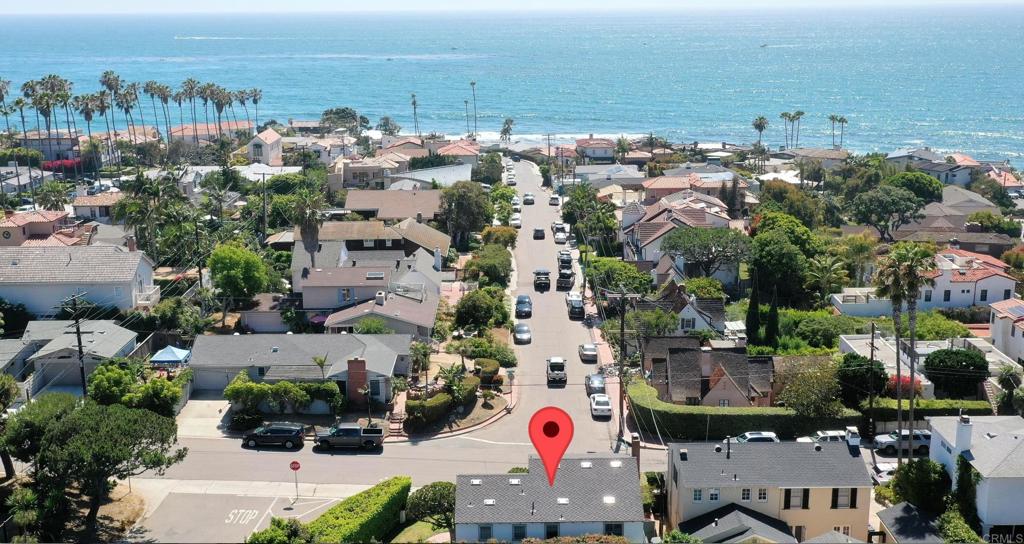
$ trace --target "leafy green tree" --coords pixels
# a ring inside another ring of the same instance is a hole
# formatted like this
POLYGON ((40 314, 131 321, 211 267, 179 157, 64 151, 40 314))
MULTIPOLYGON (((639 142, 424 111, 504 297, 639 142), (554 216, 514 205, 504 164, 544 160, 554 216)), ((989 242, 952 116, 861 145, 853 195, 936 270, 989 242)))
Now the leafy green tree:
POLYGON ((457 327, 479 332, 483 331, 495 325, 502 324, 508 321, 509 311, 505 304, 504 293, 501 289, 492 289, 486 288, 472 291, 460 299, 455 308, 455 323, 457 327))
MULTIPOLYGON (((925 312, 919 312, 915 334, 916 340, 942 340, 950 338, 961 338, 970 336, 970 331, 962 323, 946 317, 936 310, 932 310, 925 312)), ((900 322, 900 334, 909 338, 909 329, 908 318, 904 315, 900 322)))
MULTIPOLYGON (((704 542, 699 538, 691 535, 687 533, 683 533, 677 529, 674 529, 666 534, 665 537, 664 542, 673 544, 677 543, 682 544, 701 544, 704 542)), ((768 124, 766 120, 764 124, 768 124)))
POLYGON ((824 202, 820 197, 807 189, 802 189, 787 182, 779 180, 773 180, 765 183, 762 190, 760 211, 774 208, 781 212, 798 219, 800 223, 809 228, 816 228, 822 225, 824 221, 824 202))
POLYGON ((494 213, 493 207, 488 196, 478 184, 470 181, 460 181, 442 190, 441 199, 441 219, 440 224, 445 227, 446 232, 451 235, 456 246, 464 247, 471 233, 479 231, 490 224, 494 213))
POLYGON ((780 395, 780 401, 787 407, 793 410, 800 416, 812 418, 830 418, 839 417, 842 413, 842 405, 838 400, 840 389, 836 376, 836 365, 827 363, 795 373, 788 378, 780 395))
POLYGON ((415 519, 430 523, 433 529, 444 529, 448 530, 454 542, 455 508, 455 484, 443 481, 427 484, 410 494, 407 501, 407 515, 415 519))
POLYGON ((98 511, 103 501, 107 499, 111 490, 110 481, 113 477, 122 479, 149 471, 161 476, 168 467, 181 461, 187 453, 187 448, 174 449, 177 427, 174 420, 146 410, 135 409, 116 404, 107 406, 88 402, 52 424, 45 435, 38 462, 47 471, 70 475, 82 493, 89 498, 89 507, 85 521, 87 534, 95 534, 98 511))
POLYGON ((728 228, 676 228, 666 235, 661 244, 662 251, 671 255, 682 258, 688 267, 693 267, 703 276, 711 276, 727 265, 734 265, 746 258, 750 250, 750 239, 742 232, 728 228))
POLYGON ((774 348, 778 347, 780 335, 780 321, 779 317, 777 295, 773 293, 766 322, 763 343, 774 348))
POLYGON ((784 236, 786 240, 797 247, 806 257, 811 257, 817 253, 816 242, 812 232, 796 218, 789 214, 778 212, 769 212, 758 215, 755 219, 756 224, 755 237, 773 232, 778 232, 784 236))
POLYGON ((901 172, 884 180, 883 184, 901 188, 909 191, 926 204, 933 202, 938 202, 942 200, 943 184, 938 180, 928 175, 921 172, 901 172))
POLYGON ((250 299, 268 287, 268 276, 266 264, 257 254, 239 244, 223 244, 216 247, 210 257, 207 264, 215 286, 228 297, 244 299, 250 299))
POLYGON ((478 165, 473 167, 471 175, 472 180, 478 182, 493 185, 501 181, 504 168, 500 153, 488 153, 481 158, 478 165))
POLYGON ((687 292, 699 298, 724 299, 725 295, 721 282, 714 278, 704 277, 688 278, 685 283, 685 288, 687 292))
POLYGON ((637 293, 648 293, 651 289, 651 276, 642 272, 630 263, 624 262, 617 258, 605 257, 594 257, 589 260, 589 265, 586 271, 589 280, 592 285, 604 288, 618 289, 622 284, 628 292, 637 293))
MULTIPOLYGON (((18 387, 15 378, 9 374, 4 373, 0 375, 0 436, 4 431, 8 419, 7 411, 17 398, 18 392, 18 387)), ((3 464, 5 475, 5 479, 13 478, 16 474, 9 450, 0 443, 0 460, 3 464)))
POLYGON ((402 127, 396 123, 390 116, 382 116, 375 128, 383 134, 390 136, 394 136, 400 133, 402 127))
POLYGON ((98 403, 106 405, 121 403, 123 398, 133 389, 138 381, 138 374, 130 367, 121 365, 113 361, 108 361, 98 366, 89 377, 87 388, 89 398, 98 403))
POLYGON ((127 406, 151 411, 165 417, 174 417, 175 409, 183 394, 182 387, 170 380, 159 377, 153 377, 148 381, 138 386, 132 391, 124 395, 122 402, 127 406))
POLYGON ((949 476, 942 465, 927 458, 911 460, 897 468, 892 480, 891 487, 899 500, 910 502, 930 514, 937 514, 945 510, 945 498, 951 487, 951 481, 949 476))
POLYGON ((473 258, 467 263, 466 268, 469 273, 479 274, 481 285, 490 285, 494 284, 503 286, 507 284, 510 278, 512 269, 512 260, 508 249, 500 245, 492 244, 486 244, 473 253, 473 258))
POLYGON ((976 395, 979 384, 988 378, 988 364, 983 354, 977 351, 964 349, 944 349, 929 353, 924 362, 924 372, 928 379, 934 383, 936 387, 954 398, 960 398, 976 395))
POLYGON ((1006 189, 1000 185, 1000 183, 988 176, 982 176, 968 184, 968 189, 979 194, 1001 208, 1011 210, 1015 208, 1014 201, 1009 195, 1006 189))
POLYGON ((753 240, 751 264, 757 276, 759 287, 762 293, 777 290, 778 294, 788 299, 792 299, 800 296, 805 282, 807 266, 806 258, 799 248, 791 242, 784 232, 776 230, 767 232, 759 232, 753 240))
POLYGON ((882 185, 874 189, 856 196, 851 203, 849 212, 853 220, 872 227, 877 230, 881 239, 885 241, 893 241, 893 236, 899 228, 923 217, 920 212, 925 203, 908 190, 890 185, 882 185))
POLYGON ((817 256, 807 262, 807 287, 819 293, 821 303, 826 304, 830 295, 843 287, 848 281, 847 271, 843 262, 838 256, 825 254, 817 256))
POLYGON ((967 219, 968 223, 977 223, 983 232, 1001 233, 1013 237, 1020 237, 1021 233, 1021 224, 1014 220, 1009 218, 1000 216, 988 211, 981 211, 970 214, 967 219))
POLYGON ((1024 414, 1024 387, 1019 387, 1014 389, 1012 393, 1011 403, 1014 408, 1018 414, 1024 414))
POLYGON ((515 248, 518 235, 518 230, 512 227, 498 226, 485 227, 481 235, 482 240, 484 244, 492 244, 508 248, 515 248))
POLYGON ((882 363, 876 360, 872 362, 866 357, 851 352, 844 355, 837 368, 837 379, 840 385, 843 402, 848 407, 855 408, 859 406, 861 401, 869 396, 872 391, 876 396, 881 395, 885 388, 888 377, 887 371, 882 363))
POLYGON ((4 450, 10 452, 13 457, 25 463, 34 463, 44 445, 44 437, 52 425, 64 418, 78 407, 78 400, 75 396, 65 393, 52 393, 39 396, 7 421, 3 437, 3 444, 4 450))
POLYGON ((358 135, 361 131, 369 129, 370 123, 367 117, 359 115, 353 108, 347 107, 336 107, 324 111, 321 116, 321 126, 326 128, 335 129, 342 128, 347 130, 351 133, 358 135))
POLYGON ((382 318, 376 317, 367 317, 358 321, 355 326, 354 329, 357 334, 391 334, 395 332, 392 329, 388 328, 386 323, 382 318))
POLYGON ((675 315, 667 311, 660 308, 652 310, 643 310, 628 312, 626 316, 627 328, 637 331, 637 334, 642 337, 664 336, 676 330, 677 326, 675 315))

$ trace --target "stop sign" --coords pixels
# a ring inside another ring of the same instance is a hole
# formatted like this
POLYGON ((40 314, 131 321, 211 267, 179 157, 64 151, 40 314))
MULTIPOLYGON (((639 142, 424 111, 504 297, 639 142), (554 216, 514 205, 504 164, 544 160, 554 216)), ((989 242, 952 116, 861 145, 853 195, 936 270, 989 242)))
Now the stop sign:
POLYGON ((289 465, 291 470, 296 471, 300 470, 301 466, 299 462, 297 461, 291 461, 290 465, 289 465))

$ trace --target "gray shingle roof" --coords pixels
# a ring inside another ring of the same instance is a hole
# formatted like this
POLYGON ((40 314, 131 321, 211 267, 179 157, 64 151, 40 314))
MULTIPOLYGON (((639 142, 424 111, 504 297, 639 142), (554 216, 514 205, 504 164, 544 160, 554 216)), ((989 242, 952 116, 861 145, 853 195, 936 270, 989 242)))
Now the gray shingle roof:
POLYGON ((644 518, 636 460, 631 457, 599 455, 564 456, 553 486, 549 486, 542 462, 537 456, 530 456, 529 473, 515 474, 462 475, 457 476, 455 517, 456 523, 569 522, 640 522, 644 518), (559 504, 559 498, 569 499, 567 504, 559 504), (590 462, 591 468, 583 468, 582 462, 590 462), (493 505, 483 502, 490 499, 495 500, 493 505), (518 485, 513 485, 509 480, 519 480, 518 485), (606 497, 614 497, 613 502, 606 502, 606 497), (620 466, 612 466, 612 461, 618 461, 620 466))
POLYGON ((900 544, 928 544, 944 541, 938 528, 935 518, 920 511, 912 504, 906 502, 902 502, 882 511, 877 514, 880 521, 900 544))
MULTIPOLYGON (((100 358, 107 358, 116 356, 120 350, 137 338, 137 333, 121 327, 110 320, 86 320, 81 322, 81 329, 84 353, 100 358)), ((48 341, 41 349, 30 357, 30 361, 69 348, 77 348, 78 343, 72 320, 54 320, 52 321, 32 321, 28 323, 22 338, 26 341, 48 341)))
POLYGON ((818 536, 806 540, 805 542, 816 544, 843 544, 862 543, 863 541, 833 530, 818 536))
MULTIPOLYGON (((971 448, 963 454, 983 477, 1024 478, 1024 420, 1017 416, 971 416, 972 430, 971 448)), ((939 433, 950 445, 954 444, 959 417, 955 416, 931 417, 930 423, 932 430, 939 433)))
POLYGON ((750 540, 780 543, 796 543, 797 541, 792 535, 787 524, 780 520, 737 504, 729 504, 680 524, 680 530, 705 542, 721 543, 744 542, 750 540))
POLYGON ((725 443, 671 443, 669 451, 669 460, 678 470, 680 487, 727 487, 760 485, 769 487, 798 488, 870 487, 872 483, 858 449, 849 447, 844 443, 821 444, 821 451, 815 451, 814 444, 791 442, 733 444, 728 460, 725 443), (680 460, 680 449, 687 449, 687 461, 680 460), (715 452, 715 446, 721 446, 722 452, 715 452))
POLYGON ((136 274, 142 260, 150 261, 140 250, 133 252, 118 246, 93 245, 88 246, 0 247, 0 283, 45 284, 116 283, 131 282, 136 274))
POLYGON ((327 373, 329 376, 347 370, 347 360, 358 356, 366 360, 368 370, 384 375, 403 372, 396 366, 398 355, 409 355, 410 335, 308 334, 255 334, 250 335, 217 335, 197 337, 192 349, 191 366, 199 368, 245 368, 250 366, 273 367, 282 366, 281 372, 295 374, 300 369, 288 367, 308 367, 319 375, 319 369, 312 361, 312 357, 326 355, 331 366, 327 373))
POLYGON ((440 298, 430 293, 422 301, 395 294, 386 294, 384 304, 378 304, 375 299, 367 301, 331 314, 324 324, 328 327, 355 325, 362 319, 373 316, 384 317, 412 324, 420 327, 433 328, 435 321, 440 298))

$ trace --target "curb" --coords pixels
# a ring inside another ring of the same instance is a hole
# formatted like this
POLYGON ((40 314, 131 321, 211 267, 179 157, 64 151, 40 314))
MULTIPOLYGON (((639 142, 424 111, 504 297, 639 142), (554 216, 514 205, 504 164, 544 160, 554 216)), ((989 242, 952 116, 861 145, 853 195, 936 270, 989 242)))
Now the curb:
POLYGON ((384 443, 420 442, 448 438, 454 437, 469 433, 490 425, 511 413, 512 409, 516 406, 517 402, 510 391, 509 395, 510 399, 505 409, 485 420, 471 426, 460 428, 456 430, 442 432, 422 438, 417 438, 406 435, 390 435, 384 439, 384 443))

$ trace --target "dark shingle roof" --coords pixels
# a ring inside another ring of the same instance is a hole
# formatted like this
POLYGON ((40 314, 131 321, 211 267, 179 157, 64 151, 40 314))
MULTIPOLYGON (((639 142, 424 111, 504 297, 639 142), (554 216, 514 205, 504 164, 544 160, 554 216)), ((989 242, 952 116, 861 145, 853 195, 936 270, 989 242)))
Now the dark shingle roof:
POLYGON ((528 473, 514 474, 463 475, 457 476, 455 518, 456 523, 567 522, 638 522, 644 520, 636 458, 620 456, 585 455, 563 457, 553 486, 549 486, 541 459, 530 456, 528 473), (567 504, 560 504, 559 498, 568 499, 567 504), (583 468, 583 462, 590 462, 590 468, 583 468), (520 480, 516 486, 509 480, 520 480), (493 505, 484 503, 493 499, 493 505))
POLYGON ((678 468, 680 487, 721 487, 758 485, 772 487, 808 488, 815 487, 867 487, 872 485, 859 451, 842 443, 821 444, 821 451, 816 451, 814 444, 794 442, 733 444, 728 459, 725 445, 712 443, 670 443, 669 460, 678 468), (687 450, 687 461, 681 461, 679 453, 681 449, 687 450), (722 452, 715 452, 715 446, 722 446, 722 452))
POLYGON ((780 520, 737 504, 730 504, 680 524, 679 530, 705 542, 723 543, 744 542, 754 538, 760 541, 779 543, 796 543, 797 541, 792 535, 787 524, 780 520))
POLYGON ((46 283, 61 284, 99 283, 115 283, 132 282, 143 260, 149 261, 144 253, 116 246, 94 245, 87 246, 7 247, 0 248, 0 283, 13 283, 36 284, 46 283))
POLYGON ((809 539, 804 542, 816 544, 846 544, 863 543, 864 541, 843 534, 833 530, 818 536, 809 539))
POLYGON ((877 514, 881 523, 895 538, 901 544, 927 544, 944 541, 938 527, 935 518, 920 511, 912 504, 906 502, 902 502, 882 511, 877 514))

